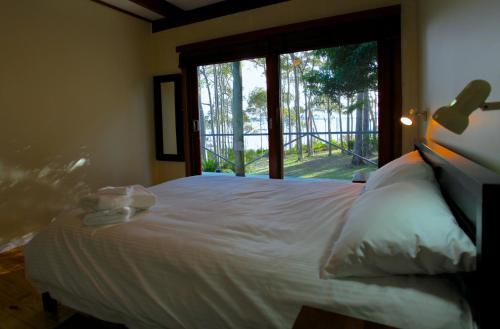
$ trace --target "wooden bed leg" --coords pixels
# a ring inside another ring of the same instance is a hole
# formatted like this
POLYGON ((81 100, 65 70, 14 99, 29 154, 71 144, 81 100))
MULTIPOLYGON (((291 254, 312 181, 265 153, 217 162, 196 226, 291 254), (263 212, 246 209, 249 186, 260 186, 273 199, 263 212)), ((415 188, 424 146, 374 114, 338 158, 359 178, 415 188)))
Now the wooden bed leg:
POLYGON ((42 293, 42 300, 43 308, 46 312, 51 313, 56 313, 58 309, 58 307, 57 300, 53 299, 50 295, 49 292, 44 292, 46 293, 42 293))

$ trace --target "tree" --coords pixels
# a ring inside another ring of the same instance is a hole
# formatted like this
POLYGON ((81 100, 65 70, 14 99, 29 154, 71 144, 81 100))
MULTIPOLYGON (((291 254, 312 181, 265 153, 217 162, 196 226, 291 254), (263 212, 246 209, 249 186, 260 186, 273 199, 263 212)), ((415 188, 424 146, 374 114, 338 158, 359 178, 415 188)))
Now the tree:
MULTIPOLYGON (((319 85, 320 92, 327 95, 332 99, 339 99, 344 95, 349 99, 357 95, 356 108, 356 136, 354 150, 356 154, 363 155, 363 140, 362 136, 363 124, 363 109, 359 108, 365 103, 364 99, 369 90, 375 90, 377 85, 377 46, 375 42, 369 42, 332 48, 317 50, 316 55, 324 58, 318 70, 313 72, 304 78, 311 83, 319 85), (358 125, 358 119, 361 120, 358 125), (356 153, 357 149, 360 153, 356 153)), ((353 157, 352 164, 356 165, 360 163, 360 158, 355 155, 353 157)), ((347 136, 349 141, 349 133, 347 136)))
POLYGON ((263 88, 257 87, 251 91, 248 97, 248 106, 247 110, 250 114, 254 115, 258 118, 259 126, 260 139, 261 151, 262 149, 263 141, 263 137, 262 135, 263 131, 262 126, 267 116, 267 93, 263 88))
POLYGON ((355 155, 362 155, 362 137, 363 126, 362 128, 363 120, 363 100, 364 102, 363 95, 365 93, 357 93, 357 99, 355 104, 356 114, 356 125, 354 149, 353 151, 354 153, 351 163, 354 165, 361 165, 363 162, 361 158, 355 155))
POLYGON ((232 75, 233 79, 232 98, 232 117, 233 139, 233 149, 235 161, 235 172, 237 176, 245 176, 244 138, 243 133, 243 105, 242 87, 241 66, 241 62, 237 61, 238 62, 232 62, 232 75))
POLYGON ((292 146, 292 136, 291 134, 292 130, 292 126, 293 116, 290 102, 293 96, 290 90, 290 75, 293 65, 291 60, 291 56, 286 54, 281 57, 281 64, 280 64, 284 82, 282 85, 286 85, 286 92, 284 88, 281 88, 282 92, 281 93, 282 106, 283 110, 283 117, 286 118, 286 123, 285 127, 288 127, 288 139, 287 141, 288 145, 288 149, 291 150, 292 146), (286 107, 283 106, 286 102, 286 107))
POLYGON ((296 143, 297 147, 298 161, 302 161, 303 156, 302 153, 302 135, 301 131, 300 112, 300 107, 299 84, 298 65, 300 65, 300 60, 296 57, 294 53, 292 53, 293 74, 295 91, 294 104, 296 119, 296 143))

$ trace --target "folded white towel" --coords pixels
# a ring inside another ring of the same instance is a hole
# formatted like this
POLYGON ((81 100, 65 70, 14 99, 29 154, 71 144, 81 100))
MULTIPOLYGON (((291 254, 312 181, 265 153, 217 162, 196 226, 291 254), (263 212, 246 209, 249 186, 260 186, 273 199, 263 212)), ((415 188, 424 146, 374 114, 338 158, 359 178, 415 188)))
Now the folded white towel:
POLYGON ((125 186, 117 187, 108 186, 98 189, 97 194, 102 195, 129 195, 131 191, 132 187, 133 186, 125 186))
POLYGON ((133 186, 115 187, 105 187, 100 189, 95 193, 85 197, 80 200, 80 206, 94 210, 102 210, 126 207, 132 207, 138 209, 147 209, 153 206, 156 202, 156 196, 141 185, 131 185, 133 186))
POLYGON ((102 210, 106 210, 118 208, 126 207, 130 206, 131 202, 130 197, 126 196, 116 195, 105 195, 91 194, 91 195, 84 197, 80 201, 80 207, 86 208, 97 211, 102 210))
POLYGON ((83 219, 83 223, 85 226, 89 226, 106 225, 120 223, 129 221, 135 213, 135 209, 130 207, 122 207, 118 208, 93 212, 86 214, 83 219))
POLYGON ((147 209, 155 205, 156 201, 156 196, 144 187, 140 185, 131 186, 127 195, 131 198, 130 206, 139 209, 147 209))

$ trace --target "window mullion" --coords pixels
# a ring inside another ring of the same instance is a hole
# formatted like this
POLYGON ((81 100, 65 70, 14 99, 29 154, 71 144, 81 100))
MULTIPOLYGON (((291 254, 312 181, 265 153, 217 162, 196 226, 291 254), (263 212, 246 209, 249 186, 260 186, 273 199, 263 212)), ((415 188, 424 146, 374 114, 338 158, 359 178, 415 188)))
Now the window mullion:
POLYGON ((270 178, 274 178, 283 179, 283 145, 282 122, 280 106, 280 65, 279 54, 271 54, 266 57, 266 68, 267 90, 267 98, 269 137, 269 168, 270 178))

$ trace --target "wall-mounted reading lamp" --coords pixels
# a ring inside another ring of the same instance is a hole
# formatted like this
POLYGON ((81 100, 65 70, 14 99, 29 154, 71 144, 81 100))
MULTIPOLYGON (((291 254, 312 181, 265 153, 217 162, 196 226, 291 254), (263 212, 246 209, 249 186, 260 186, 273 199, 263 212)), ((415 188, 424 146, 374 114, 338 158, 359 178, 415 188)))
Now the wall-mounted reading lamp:
POLYGON ((490 110, 496 110, 500 109, 500 102, 484 102, 489 95, 491 90, 490 84, 484 80, 473 80, 463 89, 451 103, 450 105, 439 108, 433 115, 432 118, 444 127, 457 134, 461 134, 467 127, 469 123, 469 115, 478 108, 480 108, 485 111, 490 110))
POLYGON ((413 108, 409 110, 408 115, 401 117, 401 119, 400 120, 403 125, 410 126, 416 121, 416 117, 422 117, 425 122, 427 119, 427 113, 426 111, 418 112, 414 109, 413 108))

